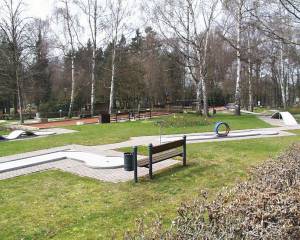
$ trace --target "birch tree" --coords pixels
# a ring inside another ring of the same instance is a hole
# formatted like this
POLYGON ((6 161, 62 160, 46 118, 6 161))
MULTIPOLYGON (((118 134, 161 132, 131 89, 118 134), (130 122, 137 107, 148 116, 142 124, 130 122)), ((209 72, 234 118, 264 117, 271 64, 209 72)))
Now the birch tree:
MULTIPOLYGON (((279 79, 281 91, 282 102, 284 109, 286 109, 289 96, 288 90, 288 77, 286 76, 285 65, 285 60, 284 51, 286 48, 284 41, 282 38, 279 42, 280 61, 279 68, 279 79)), ((277 32, 278 31, 279 31, 281 36, 282 36, 286 39, 288 39, 289 38, 287 30, 288 30, 289 20, 285 15, 286 11, 282 6, 279 6, 279 16, 278 23, 279 23, 277 32)))
POLYGON ((252 74, 252 68, 251 51, 251 41, 250 30, 248 30, 247 49, 248 47, 248 96, 249 100, 248 105, 248 110, 252 112, 253 112, 254 108, 253 97, 253 91, 252 74))
POLYGON ((81 1, 83 0, 77 0, 76 3, 80 8, 83 12, 87 18, 88 22, 88 28, 90 33, 92 45, 92 51, 91 64, 92 68, 91 73, 91 108, 91 115, 95 115, 95 97, 96 91, 95 93, 96 85, 96 63, 97 51, 99 43, 100 34, 102 33, 101 30, 103 30, 104 25, 103 21, 104 19, 102 15, 101 14, 104 10, 102 6, 99 4, 101 4, 101 0, 87 0, 81 1))
POLYGON ((116 51, 118 41, 120 36, 127 26, 126 25, 126 20, 130 14, 127 3, 125 0, 108 0, 107 5, 108 12, 107 25, 108 35, 111 40, 112 45, 111 62, 111 82, 110 86, 109 109, 109 113, 112 114, 114 110, 115 97, 116 75, 116 51))
POLYGON ((71 62, 71 91, 69 107, 68 113, 68 117, 71 118, 73 109, 75 94, 76 83, 75 74, 75 57, 78 35, 79 24, 76 16, 71 13, 71 8, 72 0, 60 0, 61 7, 56 10, 57 17, 58 23, 62 24, 63 34, 64 37, 63 41, 59 43, 59 48, 63 51, 66 56, 70 54, 71 62))
POLYGON ((203 97, 203 115, 208 116, 209 114, 208 109, 207 86, 206 71, 207 73, 207 56, 209 36, 214 19, 218 0, 209 1, 183 0, 174 1, 170 0, 166 0, 162 1, 154 1, 154 3, 147 6, 148 11, 153 16, 152 19, 153 23, 157 26, 164 40, 167 44, 181 52, 185 59, 185 64, 189 71, 187 75, 191 75, 196 86, 197 106, 197 111, 201 114, 201 103, 203 97), (177 39, 181 43, 174 45, 174 44, 173 38, 177 39))
POLYGON ((24 54, 28 40, 26 32, 28 28, 29 20, 23 16, 23 10, 24 4, 22 0, 17 1, 9 0, 2 0, 2 2, 0 5, 0 30, 4 36, 4 41, 8 43, 9 49, 8 53, 4 54, 7 61, 13 68, 13 79, 15 82, 18 107, 19 116, 21 125, 24 121, 23 116, 23 99, 22 88, 23 90, 21 72, 22 66, 22 62, 24 59, 24 54))
POLYGON ((258 24, 253 16, 252 12, 256 13, 257 9, 257 6, 256 8, 255 2, 250 1, 247 1, 248 16, 247 15, 245 30, 245 35, 247 47, 247 54, 248 76, 248 110, 252 112, 253 112, 254 108, 254 101, 253 72, 253 63, 255 59, 255 51, 259 48, 262 41, 262 37, 257 28, 257 24, 258 24))
POLYGON ((241 45, 242 41, 242 36, 244 28, 245 19, 247 15, 246 0, 230 0, 226 1, 222 1, 227 14, 231 16, 232 16, 235 27, 235 32, 233 33, 236 37, 235 41, 229 40, 226 35, 225 38, 235 50, 236 52, 236 70, 235 91, 234 97, 235 109, 235 115, 240 115, 241 113, 241 91, 242 93, 241 85, 242 55, 242 47, 241 45))
POLYGON ((236 29, 237 33, 236 44, 237 67, 236 81, 235 96, 235 113, 236 115, 240 115, 241 101, 241 41, 242 21, 242 14, 243 4, 243 0, 237 0, 237 4, 236 19, 236 29))

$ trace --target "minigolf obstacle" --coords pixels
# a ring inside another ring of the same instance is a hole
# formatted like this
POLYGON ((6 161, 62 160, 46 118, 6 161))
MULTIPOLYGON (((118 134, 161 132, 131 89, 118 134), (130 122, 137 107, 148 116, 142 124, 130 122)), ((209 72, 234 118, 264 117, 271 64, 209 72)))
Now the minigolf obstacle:
POLYGON ((276 119, 282 119, 285 125, 290 126, 297 126, 298 124, 298 123, 291 113, 289 112, 275 112, 271 117, 271 118, 276 119))
POLYGON ((214 128, 214 133, 215 131, 216 136, 221 137, 227 137, 230 131, 230 127, 229 126, 226 122, 217 122, 214 128), (220 132, 221 127, 222 127, 225 126, 225 132, 221 133, 223 132, 220 132))

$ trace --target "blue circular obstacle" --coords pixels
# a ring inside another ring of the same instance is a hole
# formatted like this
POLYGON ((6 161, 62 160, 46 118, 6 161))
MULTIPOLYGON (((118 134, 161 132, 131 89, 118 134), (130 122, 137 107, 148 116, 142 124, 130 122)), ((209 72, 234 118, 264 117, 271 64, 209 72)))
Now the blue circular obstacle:
POLYGON ((217 122, 215 126, 214 131, 218 137, 227 137, 230 131, 230 128, 228 124, 224 122, 217 122), (222 126, 226 126, 224 127, 226 128, 224 133, 220 133, 219 131, 222 126))

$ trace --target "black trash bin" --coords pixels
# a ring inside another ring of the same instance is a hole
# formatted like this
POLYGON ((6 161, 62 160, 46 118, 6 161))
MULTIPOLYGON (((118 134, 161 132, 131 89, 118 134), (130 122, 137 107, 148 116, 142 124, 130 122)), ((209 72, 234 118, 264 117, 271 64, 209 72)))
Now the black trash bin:
POLYGON ((127 152, 128 153, 124 153, 124 170, 127 171, 133 171, 134 169, 134 157, 133 153, 127 152))
POLYGON ((110 114, 108 113, 101 113, 99 120, 100 123, 110 123, 110 114))

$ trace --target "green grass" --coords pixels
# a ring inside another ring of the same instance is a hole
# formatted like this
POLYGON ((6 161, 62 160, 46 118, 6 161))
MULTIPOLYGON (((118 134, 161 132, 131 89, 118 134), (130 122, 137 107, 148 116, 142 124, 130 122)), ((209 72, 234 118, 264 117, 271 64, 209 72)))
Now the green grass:
POLYGON ((8 129, 7 131, 5 125, 6 123, 7 122, 2 122, 4 123, 0 122, 0 135, 4 135, 8 134, 8 129))
POLYGON ((290 132, 295 134, 300 135, 300 130, 290 130, 287 132, 290 132))
POLYGON ((8 131, 2 130, 0 130, 0 135, 4 135, 8 134, 8 131))
POLYGON ((184 168, 180 166, 169 169, 155 175, 154 180, 142 179, 137 185, 131 182, 115 184, 105 183, 91 179, 78 177, 71 174, 58 171, 49 171, 0 181, 0 239, 110 239, 114 233, 119 240, 126 230, 134 228, 136 218, 144 216, 146 221, 153 221, 159 214, 167 225, 176 216, 176 210, 182 201, 188 201, 196 197, 201 189, 208 189, 213 195, 223 187, 231 185, 246 178, 250 168, 277 154, 293 142, 300 141, 300 135, 290 137, 272 138, 193 144, 187 146, 188 157, 188 167, 184 168))
POLYGON ((296 114, 294 115, 293 115, 298 123, 300 123, 300 114, 296 114))
POLYGON ((182 114, 177 114, 174 121, 174 115, 162 118, 158 118, 148 121, 142 121, 117 123, 98 125, 91 125, 68 127, 80 132, 77 133, 60 135, 23 141, 9 142, 4 142, 0 143, 0 156, 4 156, 48 148, 67 145, 69 144, 96 145, 114 143, 124 141, 132 137, 150 135, 159 135, 159 126, 155 123, 158 121, 163 120, 170 124, 161 130, 163 134, 188 133, 213 131, 214 123, 218 121, 224 121, 230 124, 232 130, 252 128, 258 128, 269 127, 271 126, 252 115, 245 115, 238 117, 230 115, 218 115, 208 120, 210 124, 200 124, 204 121, 200 117, 193 114, 187 114, 182 122, 182 114), (182 126, 175 126, 172 124, 178 120, 182 126), (200 123, 194 120, 199 118, 201 122, 200 123), (186 121, 186 126, 182 124, 186 121))
POLYGON ((292 114, 300 114, 300 107, 291 107, 286 110, 288 111, 292 114))
POLYGON ((253 111, 256 113, 261 113, 265 112, 269 110, 269 108, 263 107, 254 107, 253 111))

